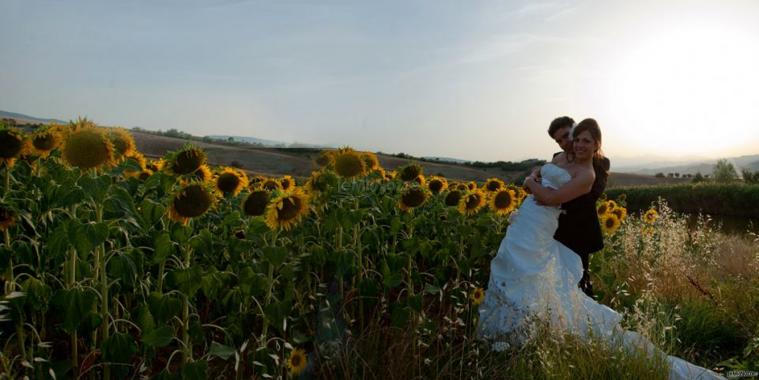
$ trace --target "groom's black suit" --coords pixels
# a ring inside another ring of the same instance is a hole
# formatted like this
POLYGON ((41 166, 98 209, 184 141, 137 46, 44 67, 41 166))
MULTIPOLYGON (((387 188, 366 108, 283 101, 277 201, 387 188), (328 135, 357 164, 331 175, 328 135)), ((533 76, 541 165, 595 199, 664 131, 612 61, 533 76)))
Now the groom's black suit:
POLYGON ((588 271, 590 254, 603 248, 603 237, 596 210, 596 202, 604 191, 606 186, 610 161, 605 156, 600 160, 594 158, 593 163, 595 174, 595 180, 590 192, 561 205, 563 211, 560 215, 557 229, 554 238, 578 254, 582 260, 583 270, 583 277, 578 285, 587 295, 592 296, 592 287, 588 271))

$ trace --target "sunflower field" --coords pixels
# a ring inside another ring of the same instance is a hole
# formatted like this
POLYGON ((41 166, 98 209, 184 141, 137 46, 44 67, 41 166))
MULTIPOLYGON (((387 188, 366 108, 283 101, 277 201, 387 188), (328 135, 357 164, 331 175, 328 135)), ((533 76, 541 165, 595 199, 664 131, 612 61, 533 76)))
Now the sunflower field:
MULTIPOLYGON (((0 161, 2 172, 0 271, 4 292, 0 304, 0 372, 7 378, 157 378, 161 379, 338 378, 372 378, 369 368, 389 367, 394 378, 425 377, 424 369, 463 377, 488 376, 479 370, 487 356, 473 341, 477 304, 483 300, 490 262, 508 226, 508 217, 526 196, 522 189, 494 177, 484 183, 450 181, 440 176, 426 176, 421 166, 413 163, 390 172, 382 168, 374 154, 346 148, 322 152, 314 161, 321 168, 300 184, 292 177, 250 176, 235 168, 209 166, 204 151, 189 145, 153 161, 140 155, 128 130, 99 127, 84 118, 65 126, 48 126, 26 134, 12 128, 0 128, 0 161)), ((598 212, 609 240, 625 228, 627 213, 622 201, 600 201, 598 212)), ((647 216, 640 226, 653 226, 659 215, 647 216)))

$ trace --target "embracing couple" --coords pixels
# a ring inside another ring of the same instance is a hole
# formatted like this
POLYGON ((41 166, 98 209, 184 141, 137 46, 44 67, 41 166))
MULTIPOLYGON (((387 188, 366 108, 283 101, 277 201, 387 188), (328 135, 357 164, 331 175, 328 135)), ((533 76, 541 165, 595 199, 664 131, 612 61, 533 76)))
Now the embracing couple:
POLYGON ((595 119, 586 119, 577 124, 569 117, 560 117, 551 123, 548 134, 564 149, 548 163, 525 179, 524 186, 531 195, 526 198, 513 217, 496 255, 491 262, 490 278, 484 300, 479 309, 478 336, 492 343, 495 350, 502 350, 513 344, 523 344, 535 330, 536 322, 547 324, 553 331, 572 334, 587 340, 593 337, 624 348, 631 352, 641 350, 650 357, 659 356, 668 362, 670 379, 722 379, 718 374, 676 357, 667 355, 638 333, 621 329, 621 315, 594 300, 588 274, 589 254, 603 248, 603 240, 594 204, 605 188, 610 161, 601 154, 601 130, 595 119))

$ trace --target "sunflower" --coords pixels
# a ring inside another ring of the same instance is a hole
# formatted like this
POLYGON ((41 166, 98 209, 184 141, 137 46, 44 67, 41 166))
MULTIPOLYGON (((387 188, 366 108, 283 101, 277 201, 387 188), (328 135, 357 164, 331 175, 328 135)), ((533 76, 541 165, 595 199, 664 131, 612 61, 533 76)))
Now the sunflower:
POLYGON ((398 170, 399 175, 400 179, 407 182, 409 181, 416 180, 419 176, 423 174, 423 170, 421 166, 417 164, 408 164, 398 170))
POLYGON ((198 217, 202 215, 213 205, 215 200, 212 191, 206 184, 198 182, 192 182, 183 186, 171 196, 169 211, 169 216, 172 220, 186 224, 188 223, 190 218, 198 217))
POLYGON ((615 233, 618 228, 620 227, 621 223, 619 219, 616 215, 611 213, 607 213, 600 219, 602 231, 607 235, 611 235, 615 233))
POLYGON ((203 150, 192 146, 186 146, 184 149, 178 152, 172 152, 167 155, 166 161, 168 170, 175 175, 184 175, 193 173, 206 163, 207 157, 203 150))
POLYGON ((297 188, 288 192, 283 192, 271 200, 265 211, 266 224, 272 229, 280 229, 289 230, 305 215, 309 212, 309 198, 302 190, 297 188))
POLYGON ((146 165, 146 168, 154 172, 156 172, 160 171, 164 168, 165 164, 165 160, 161 158, 161 159, 150 160, 146 165))
POLYGON ((466 183, 458 182, 452 187, 455 189, 461 192, 464 192, 469 191, 469 188, 466 183))
POLYGON ((487 191, 491 192, 495 192, 504 188, 505 188, 505 184, 501 179, 495 178, 489 178, 485 183, 483 188, 487 191))
POLYGON ((260 187, 263 189, 270 191, 278 190, 282 190, 282 186, 281 182, 275 179, 269 178, 267 178, 260 182, 260 187))
POLYGON ((349 178, 360 176, 363 176, 366 172, 366 165, 359 153, 350 148, 342 148, 333 153, 334 164, 334 168, 337 174, 342 177, 349 178))
POLYGON ((4 231, 15 224, 16 217, 16 213, 12 209, 5 206, 0 205, 0 231, 4 231))
POLYGON ((62 151, 62 156, 65 162, 69 165, 83 169, 98 168, 102 166, 110 166, 114 164, 115 150, 113 144, 106 134, 105 131, 97 127, 92 127, 87 122, 75 125, 65 140, 62 151))
POLYGON ((516 193, 509 189, 505 188, 497 191, 490 197, 490 209, 498 215, 504 215, 508 214, 515 209, 517 201, 516 193))
POLYGON ((486 198, 484 193, 480 189, 476 189, 463 195, 459 201, 458 208, 459 212, 465 215, 473 215, 477 213, 485 204, 486 198))
POLYGON ((242 171, 229 167, 225 167, 218 175, 216 179, 216 188, 225 195, 230 194, 235 197, 242 189, 247 188, 248 184, 247 175, 242 171))
POLYGON ((309 192, 321 192, 325 191, 336 184, 337 178, 334 173, 330 170, 322 170, 318 171, 313 171, 305 186, 309 192))
POLYGON ((153 171, 149 169, 145 169, 137 174, 137 178, 142 181, 148 180, 147 179, 151 176, 152 176, 154 172, 153 171))
POLYGON ((384 176, 386 180, 390 181, 395 179, 397 174, 395 171, 388 171, 384 173, 384 176))
POLYGON ((265 190, 254 190, 248 195, 242 205, 243 211, 246 215, 251 216, 259 216, 264 214, 268 205, 271 196, 269 191, 265 190))
POLYGON ((108 136, 114 146, 115 150, 115 155, 117 159, 121 159, 124 157, 128 157, 133 154, 136 150, 136 145, 133 136, 126 130, 122 128, 111 128, 109 131, 108 136))
POLYGON ((294 179, 289 175, 285 175, 284 177, 280 178, 280 182, 282 190, 287 191, 296 186, 296 183, 294 179))
POLYGON ((406 189, 401 195, 399 202, 399 208, 403 211, 407 211, 411 209, 415 208, 423 204, 427 198, 427 193, 423 188, 414 186, 406 189))
POLYGON ((610 211, 608 206, 608 202, 604 201, 602 202, 600 202, 600 203, 596 209, 597 213, 598 216, 601 217, 610 211))
POLYGON ((527 193, 522 187, 516 187, 516 191, 518 202, 520 202, 524 200, 524 198, 526 198, 528 194, 527 193))
POLYGON ((471 181, 467 183, 466 182, 467 189, 471 191, 473 191, 478 188, 477 184, 475 181, 471 181))
POLYGON ((432 176, 427 184, 427 188, 434 194, 438 194, 444 191, 448 188, 448 184, 447 180, 443 177, 437 176, 432 176))
POLYGON ((607 212, 609 212, 615 208, 617 207, 617 203, 615 201, 611 200, 608 200, 606 201, 607 205, 607 212))
POLYGON ((458 206, 459 202, 463 195, 462 191, 455 189, 448 192, 444 200, 445 205, 450 207, 454 206, 458 206))
POLYGON ((209 166, 203 163, 197 170, 193 172, 190 176, 193 180, 204 182, 209 182, 213 179, 213 174, 209 166))
POLYGON ((334 159, 333 152, 325 150, 320 152, 316 159, 314 160, 318 166, 323 167, 330 167, 334 165, 334 159))
POLYGON ((658 212, 653 208, 651 208, 645 212, 643 216, 643 220, 647 223, 649 224, 653 224, 658 218, 658 212))
POLYGON ((415 182, 420 186, 424 187, 426 183, 426 180, 423 174, 419 174, 419 175, 411 180, 411 181, 415 182))
POLYGON ((41 157, 46 157, 61 144, 61 134, 50 127, 35 132, 31 137, 32 146, 36 154, 41 157))
POLYGON ((476 306, 481 304, 484 300, 485 296, 485 290, 481 288, 477 287, 471 292, 470 297, 472 304, 476 306))
POLYGON ((624 207, 618 206, 611 210, 611 213, 617 216, 620 221, 620 222, 625 220, 627 216, 627 209, 624 207))
POLYGON ((290 355, 287 361, 287 365, 290 372, 292 376, 296 376, 303 372, 306 368, 308 363, 306 354, 303 349, 298 348, 293 350, 290 355))
POLYGON ((254 175, 256 176, 249 177, 249 185, 252 189, 260 185, 265 179, 266 181, 266 177, 261 175, 254 175))
POLYGON ((14 128, 4 128, 0 130, 0 166, 4 165, 8 167, 13 167, 16 159, 27 152, 28 148, 24 134, 14 128))
POLYGON ((379 168, 380 168, 380 164, 376 154, 369 152, 362 152, 360 155, 362 160, 364 161, 365 166, 368 171, 373 171, 379 168))
POLYGON ((125 156, 126 160, 130 160, 136 163, 136 164, 140 169, 144 170, 148 168, 148 166, 147 161, 142 153, 135 151, 134 151, 127 156, 125 156))

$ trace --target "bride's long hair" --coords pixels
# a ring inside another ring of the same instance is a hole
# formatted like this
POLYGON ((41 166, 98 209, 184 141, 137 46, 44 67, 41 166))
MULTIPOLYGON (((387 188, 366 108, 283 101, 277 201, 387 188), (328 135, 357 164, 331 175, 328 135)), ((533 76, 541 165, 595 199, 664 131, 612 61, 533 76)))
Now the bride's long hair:
POLYGON ((609 164, 609 160, 604 156, 601 148, 602 144, 602 136, 600 128, 596 120, 591 118, 586 118, 580 122, 572 129, 571 134, 572 138, 585 131, 589 132, 594 140, 598 143, 598 150, 595 151, 593 158, 593 166, 598 180, 594 183, 594 187, 591 191, 600 193, 605 186, 608 178, 609 164), (599 190, 595 188, 599 186, 599 190))

